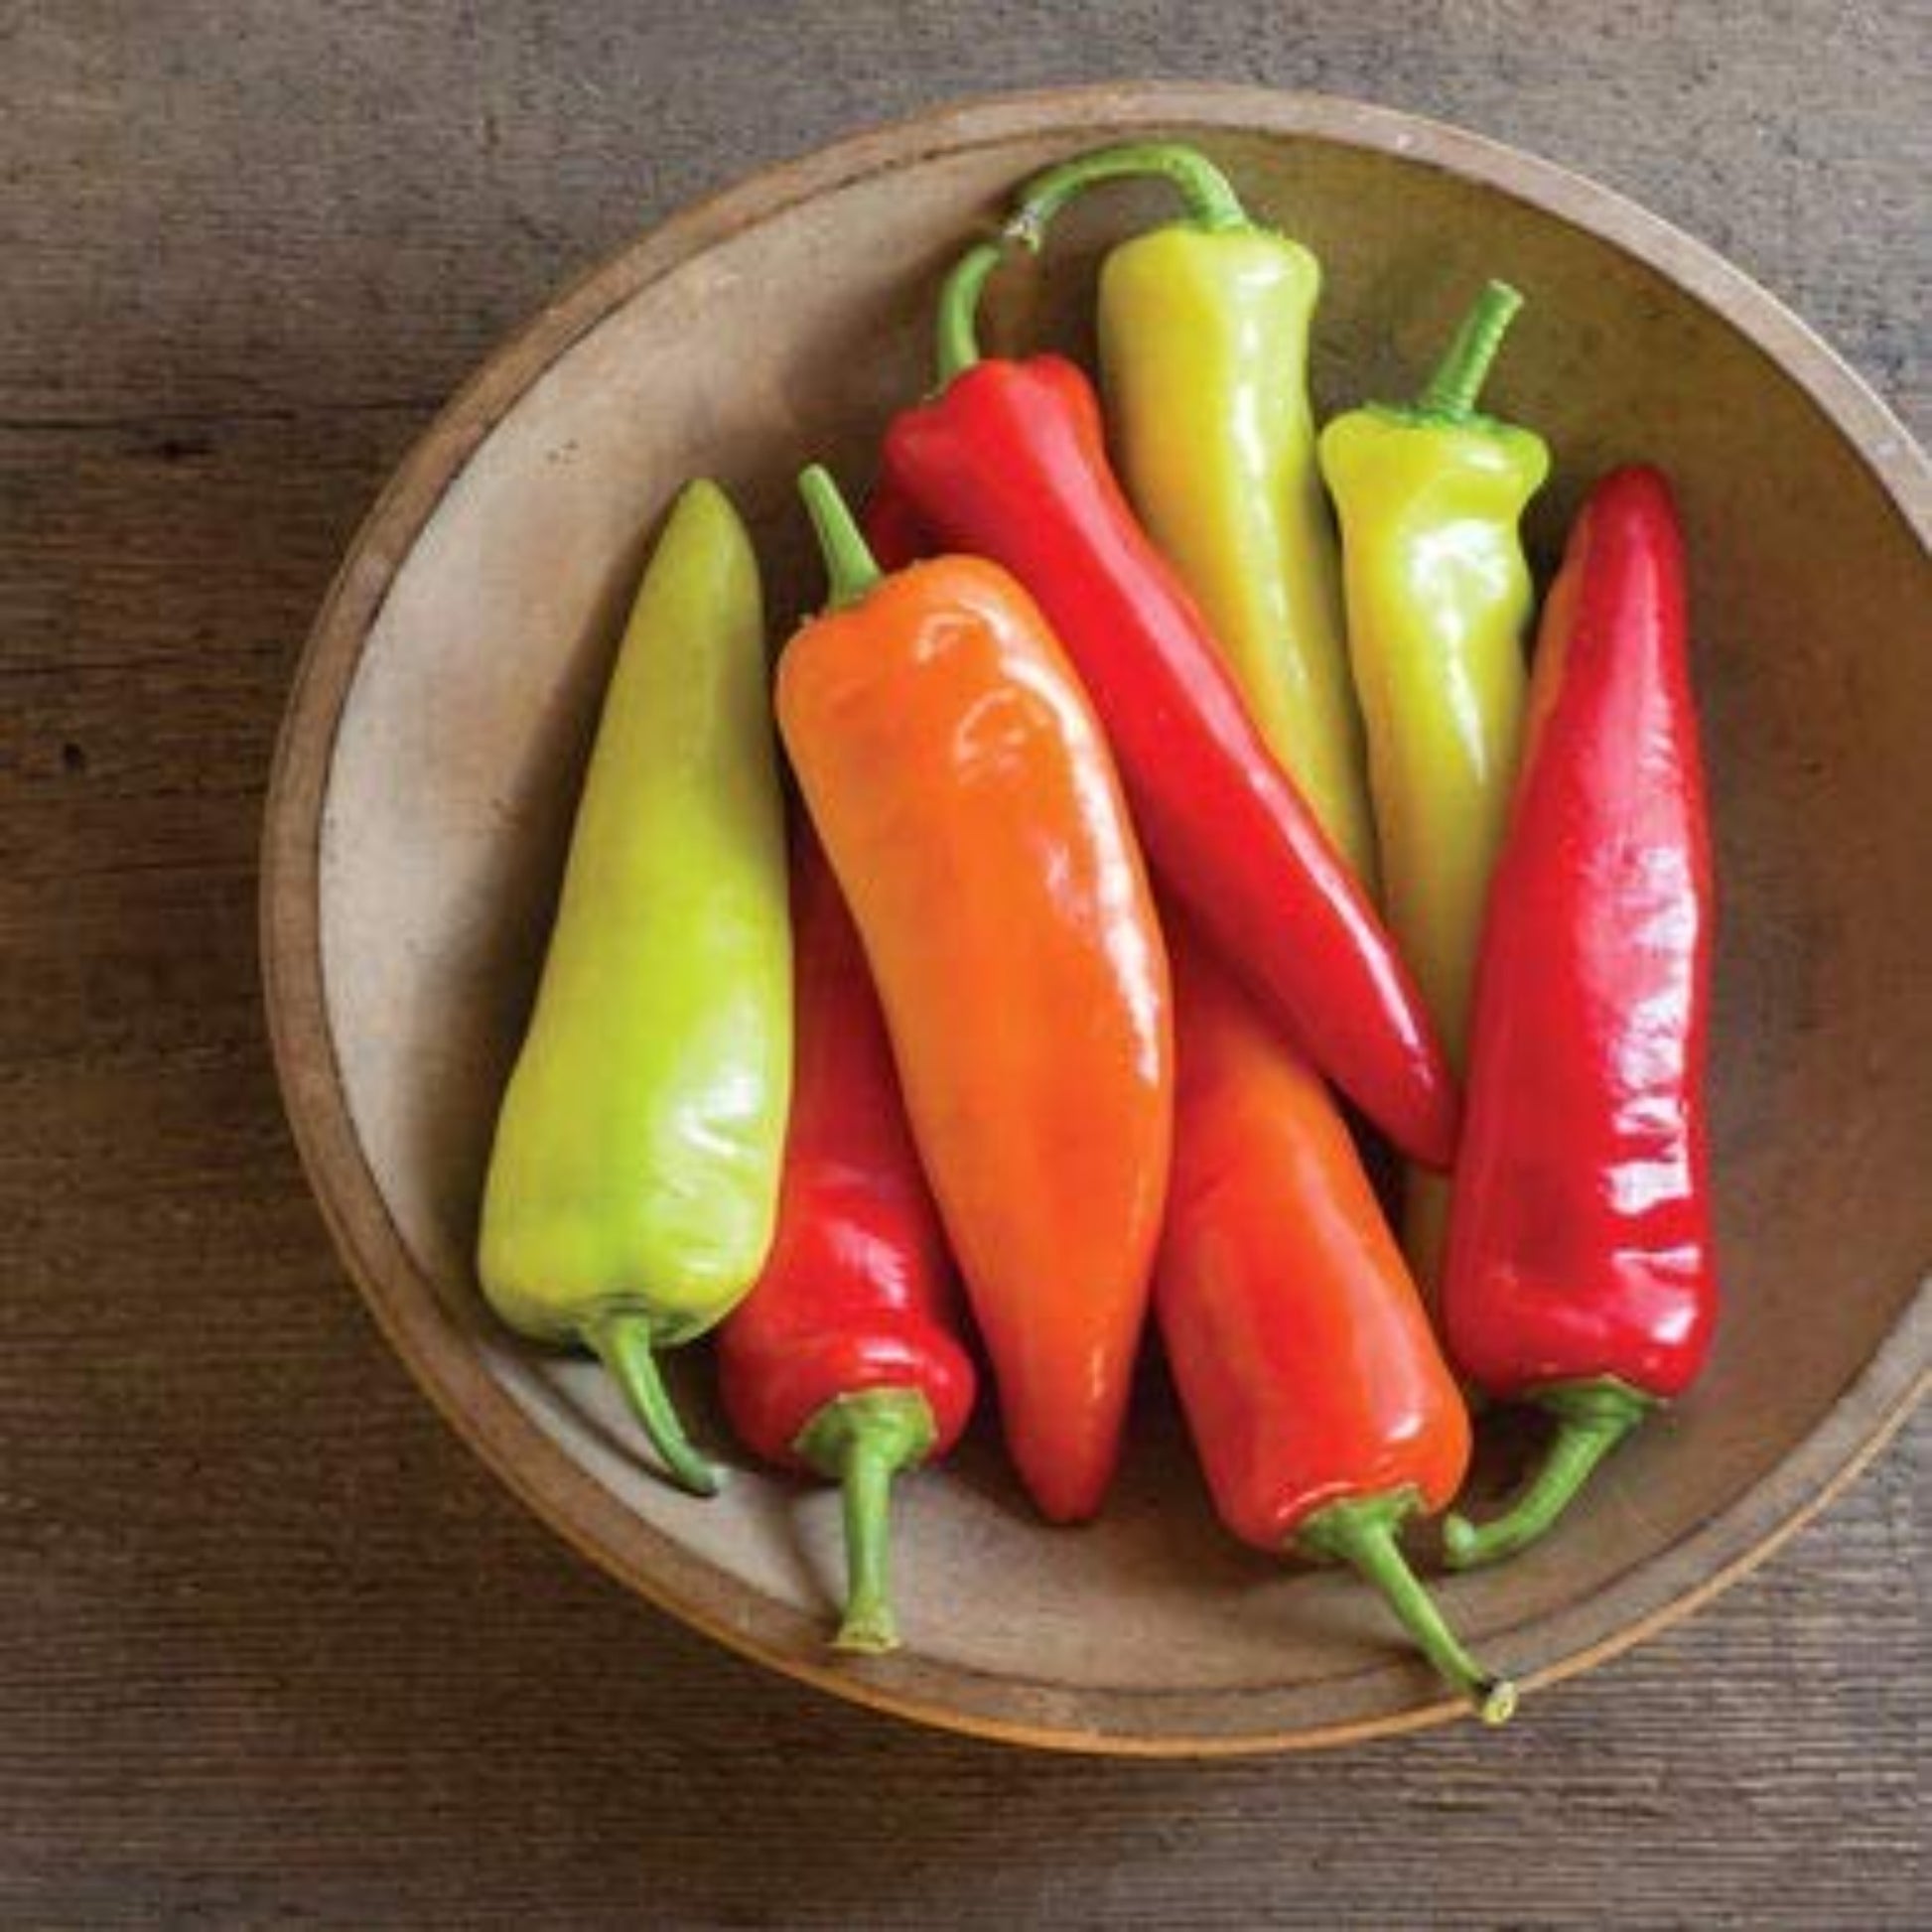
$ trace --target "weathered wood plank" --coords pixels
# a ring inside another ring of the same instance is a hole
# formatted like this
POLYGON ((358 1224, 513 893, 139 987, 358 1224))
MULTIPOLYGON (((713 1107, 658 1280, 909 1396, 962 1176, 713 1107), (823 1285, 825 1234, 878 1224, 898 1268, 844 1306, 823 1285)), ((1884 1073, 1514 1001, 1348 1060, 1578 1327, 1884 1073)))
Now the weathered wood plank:
POLYGON ((387 467, 466 368, 563 275, 688 196, 853 125, 963 89, 1160 71, 1327 87, 1453 117, 1595 173, 1727 249, 1820 326, 1922 427, 1932 411, 1920 323, 1932 262, 1922 196, 1932 144, 1916 81, 1932 49, 1923 8, 1368 4, 1314 14, 1268 5, 709 5, 75 4, 0 8, 0 1923, 789 1925, 1712 1924, 1873 1927, 1927 1922, 1922 1750, 1928 1694, 1923 1424, 1757 1580, 1641 1653, 1542 1701, 1512 1735, 1456 1730, 1310 1760, 1163 1769, 1039 1759, 916 1732, 773 1682, 646 1611, 558 1550, 443 1430, 386 1352, 340 1276, 290 1155, 259 1034, 251 927, 255 817, 288 668, 335 559, 387 467))

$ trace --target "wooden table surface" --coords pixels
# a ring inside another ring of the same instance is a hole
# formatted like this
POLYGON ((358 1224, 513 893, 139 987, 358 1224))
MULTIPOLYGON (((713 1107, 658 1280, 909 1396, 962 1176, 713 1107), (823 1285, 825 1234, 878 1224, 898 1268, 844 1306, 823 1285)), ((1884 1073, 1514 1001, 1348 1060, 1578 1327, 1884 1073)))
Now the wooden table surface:
POLYGON ((1930 1923, 1922 1754, 1928 1691, 1922 1422, 1823 1520, 1693 1623, 1539 1701, 1508 1734, 1465 1727, 1313 1758, 1159 1768, 1036 1757, 903 1727, 768 1677, 645 1610, 553 1542, 458 1445, 386 1352, 333 1256, 291 1151, 262 1037, 253 936, 257 817, 284 688, 330 571, 385 473, 467 369, 556 284, 689 197, 852 127, 963 91, 1123 74, 1218 76, 1352 93, 1453 119, 1593 174, 1727 251, 1828 335, 1923 434, 1932 21, 1923 4, 1348 5, 699 4, 13 0, 0 10, 0 1923, 722 1925, 1714 1925, 1875 1928, 1930 1923))

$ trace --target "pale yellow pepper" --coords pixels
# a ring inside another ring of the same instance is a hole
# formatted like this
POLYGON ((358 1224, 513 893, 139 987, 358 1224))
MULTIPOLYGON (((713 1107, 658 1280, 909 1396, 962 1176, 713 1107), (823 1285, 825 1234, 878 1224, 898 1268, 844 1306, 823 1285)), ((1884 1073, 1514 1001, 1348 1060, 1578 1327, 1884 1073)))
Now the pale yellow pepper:
MULTIPOLYGON (((1518 759, 1533 588, 1519 533, 1520 515, 1549 473, 1549 451, 1532 432, 1475 413, 1474 400, 1520 298, 1503 283, 1486 287, 1417 405, 1405 408, 1370 405, 1330 421, 1319 440, 1320 462, 1340 518, 1351 667, 1367 733, 1369 771, 1382 865, 1384 910, 1458 1074, 1464 1067, 1473 979, 1489 882, 1505 826, 1518 759)), ((1414 1174, 1405 1219, 1405 1243, 1420 1280, 1434 1279, 1446 1204, 1444 1183, 1414 1174)))
POLYGON ((1148 531, 1194 598, 1239 684, 1260 733, 1365 889, 1376 890, 1375 836, 1363 768, 1362 729, 1349 676, 1335 539, 1319 477, 1308 386, 1309 335, 1321 281, 1319 262, 1303 244, 1250 220, 1227 180, 1203 155, 1178 143, 1151 143, 1098 150, 1048 170, 1022 187, 1007 234, 1034 247, 1064 203, 1097 182, 1157 175, 1176 186, 1186 205, 1185 217, 1131 237, 1110 250, 1100 274, 1098 325, 1109 425, 1130 498, 1148 531))

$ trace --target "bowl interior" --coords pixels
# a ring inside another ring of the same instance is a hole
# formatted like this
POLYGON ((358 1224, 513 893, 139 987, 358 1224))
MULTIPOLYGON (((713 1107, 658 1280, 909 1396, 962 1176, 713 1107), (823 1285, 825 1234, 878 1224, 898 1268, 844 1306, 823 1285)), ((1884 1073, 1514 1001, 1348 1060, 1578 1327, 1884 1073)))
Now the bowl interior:
MULTIPOLYGON (((1411 393, 1474 286, 1502 274, 1529 296, 1487 404, 1546 433, 1557 462, 1529 534, 1542 573, 1587 481, 1627 458, 1661 463, 1679 486, 1693 563, 1699 684, 1714 779, 1722 897, 1714 1109, 1726 1311, 1707 1382, 1609 1464, 1562 1535, 1503 1571, 1442 1586, 1452 1617, 1505 1668, 1533 1670, 1615 1635, 1593 1605, 1758 1485, 1820 1424, 1901 1315, 1928 1248, 1923 1157, 1932 1143, 1932 913, 1920 844, 1932 816, 1932 654, 1925 652, 1926 560, 1896 505, 1826 412, 1752 341, 1662 273, 1584 226, 1419 157, 1313 135, 1216 124, 1189 130, 1229 168, 1258 215, 1308 240, 1327 271, 1312 372, 1320 408, 1411 393)), ((722 1501, 694 1504, 653 1478, 615 1400, 591 1365, 525 1348, 496 1329, 478 1300, 470 1252, 495 1103, 534 984, 590 730, 621 615, 656 520, 684 479, 716 475, 751 516, 764 561, 774 642, 819 592, 790 480, 816 457, 859 485, 888 412, 926 386, 928 307, 941 266, 1027 169, 1099 136, 1043 118, 997 135, 908 142, 738 210, 663 272, 640 276, 512 399, 451 480, 395 568, 348 686, 329 765, 318 856, 322 986, 342 1100, 404 1261, 371 1289, 468 1360, 441 1393, 457 1409, 511 1401, 529 1428, 489 1426, 508 1457, 545 1446, 524 1486, 601 1558, 708 1626, 782 1662, 815 1668, 838 1559, 833 1500, 742 1465, 722 1501)), ((1118 1492, 1097 1526, 1054 1534, 1031 1520, 985 1420, 953 1467, 902 1485, 897 1578, 908 1654, 851 1668, 860 1691, 965 1721, 1116 1742, 1222 1741, 1414 1719, 1443 1707, 1362 1589, 1241 1550, 1217 1530, 1156 1369, 1118 1492)), ((1159 194, 1124 190, 1093 200, 1060 229, 1042 265, 1007 271, 988 308, 990 345, 1085 348, 1094 264, 1106 241, 1165 211, 1159 194)), ((697 1362, 686 1373, 701 1432, 723 1446, 697 1362)))

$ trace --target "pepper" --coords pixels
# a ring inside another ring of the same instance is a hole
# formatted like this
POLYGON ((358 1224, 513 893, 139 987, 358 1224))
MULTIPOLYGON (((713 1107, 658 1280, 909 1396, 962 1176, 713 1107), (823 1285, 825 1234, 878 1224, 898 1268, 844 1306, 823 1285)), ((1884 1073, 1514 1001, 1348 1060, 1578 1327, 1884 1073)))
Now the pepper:
POLYGON ((757 1278, 771 1240, 780 1179, 791 1064, 791 970, 783 806, 776 765, 757 561, 744 525, 717 485, 700 481, 681 493, 642 581, 611 680, 575 823, 562 894, 530 1025, 501 1105, 483 1197, 479 1266, 484 1295, 508 1325, 538 1340, 591 1346, 620 1383, 670 1476, 698 1494, 716 1490, 717 1475, 688 1443, 662 1385, 654 1351, 687 1341, 719 1320, 757 1278))
POLYGON ((941 395, 895 418, 884 441, 884 480, 942 543, 998 561, 1032 592, 1076 668, 1110 740, 1147 853, 1158 875, 1318 1064, 1408 1154, 1438 1166, 1450 1159, 1456 1128, 1456 1091, 1419 997, 1373 907, 1261 739, 1196 608, 1134 518, 1107 462, 1097 400, 1085 377, 1062 357, 978 361, 972 319, 979 292, 1001 251, 982 243, 955 267, 940 303, 941 395))
POLYGON ((810 1470, 842 1483, 849 1587, 836 1648, 883 1653, 898 1643, 887 1583, 890 1489, 897 1472, 949 1452, 970 1415, 977 1375, 957 1333, 956 1291, 942 1227, 910 1138, 878 1001, 849 912, 815 835, 804 825, 793 838, 793 916, 796 996, 794 1085, 776 1236, 759 1281, 719 1331, 720 1392, 734 1430, 752 1449, 781 1467, 810 1470))
POLYGON ((881 998, 912 1129, 994 1368, 1006 1438, 1024 1483, 1049 1520, 1073 1521, 1097 1510, 1116 1461, 1167 1181, 1172 1122, 1171 1017, 1165 948, 1113 764, 1083 690, 1036 607, 1005 570, 978 558, 941 557, 881 580, 828 476, 814 469, 801 482, 831 572, 831 610, 795 635, 780 659, 777 715, 804 796, 857 923, 881 998))
POLYGON ((877 567, 886 572, 894 572, 934 554, 937 547, 911 504, 884 479, 867 496, 860 520, 863 540, 877 567))
POLYGON ((1396 1532, 1408 1517, 1443 1508, 1461 1482, 1471 1452, 1468 1417, 1340 1114, 1317 1075, 1264 1021, 1212 955, 1171 916, 1178 1065, 1173 1174, 1155 1292, 1161 1333, 1217 1511, 1231 1532, 1259 1549, 1350 1564, 1381 1592, 1427 1658, 1491 1724, 1505 1721, 1515 1706, 1513 1687, 1487 1673, 1458 1642, 1401 1551, 1396 1532))
POLYGON ((1225 176, 1196 149, 1166 142, 1104 148, 1050 168, 1022 187, 1005 234, 1035 249, 1063 206, 1096 183, 1153 176, 1169 180, 1184 200, 1184 217, 1131 237, 1107 253, 1099 277, 1097 322, 1108 421, 1130 498, 1158 547, 1194 598, 1240 686, 1262 737, 1371 897, 1377 880, 1374 835, 1364 773, 1362 728, 1349 675, 1335 538, 1318 472, 1308 382, 1310 329, 1321 282, 1320 263, 1302 243, 1252 221, 1225 176))
POLYGON ((1603 1455, 1654 1406, 1689 1386, 1707 1357, 1716 1313, 1704 1084, 1710 996, 1712 889, 1704 781, 1688 667, 1683 550, 1668 485, 1655 471, 1631 467, 1607 475, 1585 502, 1543 617, 1529 697, 1524 765, 1494 886, 1477 983, 1468 1128, 1449 1224, 1444 1306, 1449 1349, 1463 1372, 1494 1398, 1538 1403, 1558 1419, 1542 1470, 1508 1513, 1479 1529, 1453 1517, 1445 1528, 1449 1561, 1464 1568, 1509 1555, 1544 1534, 1603 1455))
MULTIPOLYGON (((1517 765, 1532 586, 1517 527, 1521 513, 1549 473, 1549 451, 1535 434, 1476 413, 1475 399, 1521 298, 1507 285, 1493 281, 1483 290, 1417 403, 1407 407, 1371 405, 1331 420, 1320 436, 1319 458, 1340 517, 1352 670, 1367 729, 1370 774, 1383 869, 1384 908, 1458 1076, 1464 1067, 1471 987, 1484 907, 1517 765)), ((1412 1172, 1405 1197, 1405 1237, 1412 1264, 1425 1284, 1436 1278, 1449 1193, 1446 1184, 1412 1172)))

